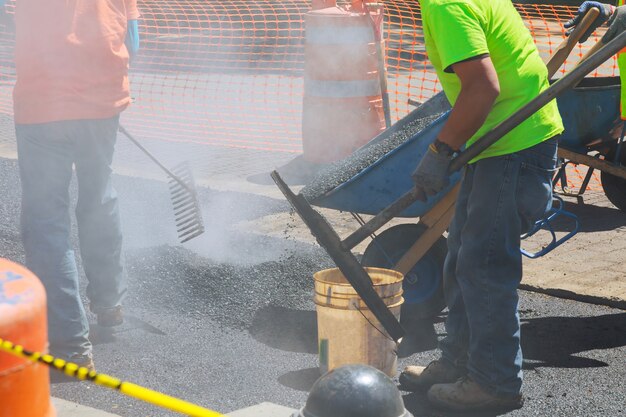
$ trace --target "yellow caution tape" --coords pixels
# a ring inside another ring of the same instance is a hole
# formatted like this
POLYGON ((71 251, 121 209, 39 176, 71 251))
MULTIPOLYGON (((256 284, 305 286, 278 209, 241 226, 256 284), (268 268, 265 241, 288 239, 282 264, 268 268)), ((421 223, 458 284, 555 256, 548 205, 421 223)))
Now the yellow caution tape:
POLYGON ((98 385, 116 390, 126 395, 160 407, 164 408, 190 416, 197 417, 216 417, 223 416, 223 414, 204 408, 194 404, 129 382, 123 381, 108 375, 95 372, 88 369, 52 356, 38 352, 31 352, 20 346, 0 338, 0 350, 35 362, 43 363, 62 372, 66 375, 82 380, 90 381, 98 385))

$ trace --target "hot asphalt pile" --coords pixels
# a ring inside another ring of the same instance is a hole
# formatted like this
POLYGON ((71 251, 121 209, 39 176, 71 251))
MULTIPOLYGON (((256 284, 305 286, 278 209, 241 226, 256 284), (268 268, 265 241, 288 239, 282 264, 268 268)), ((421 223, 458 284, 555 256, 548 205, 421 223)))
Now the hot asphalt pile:
POLYGON ((209 317, 223 325, 235 328, 246 329, 251 325, 257 312, 267 306, 275 305, 294 310, 313 309, 312 296, 312 274, 324 266, 331 266, 329 262, 320 261, 321 257, 319 251, 311 250, 307 253, 287 254, 277 260, 249 266, 214 262, 184 248, 165 245, 157 247, 135 250, 130 253, 127 260, 128 275, 135 277, 129 293, 128 303, 140 305, 142 300, 152 299, 151 307, 161 309, 166 313, 175 316, 179 314, 198 319, 209 317), (163 288, 168 288, 175 284, 175 288, 164 292, 163 288))
POLYGON ((438 113, 413 120, 405 125, 402 129, 395 131, 379 140, 371 142, 367 145, 359 149, 346 158, 335 162, 325 167, 319 172, 315 176, 300 192, 307 200, 312 201, 344 183, 365 169, 373 164, 389 152, 411 139, 438 118, 442 113, 438 113))

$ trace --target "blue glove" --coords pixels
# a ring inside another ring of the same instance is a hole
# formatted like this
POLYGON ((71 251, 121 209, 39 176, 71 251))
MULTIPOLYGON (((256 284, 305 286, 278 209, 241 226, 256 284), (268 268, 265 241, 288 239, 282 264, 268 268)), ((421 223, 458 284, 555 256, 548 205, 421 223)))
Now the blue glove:
POLYGON ((623 32, 626 28, 626 6, 617 7, 615 11, 611 17, 608 22, 609 27, 607 31, 602 38, 602 43, 606 44, 623 32))
POLYGON ((140 42, 138 25, 138 21, 135 19, 131 20, 128 20, 127 25, 127 32, 125 42, 125 44, 129 52, 131 59, 135 56, 138 51, 140 46, 140 42))
POLYGON ((448 169, 451 161, 456 153, 452 148, 436 139, 429 147, 428 150, 413 173, 412 178, 416 185, 416 189, 421 190, 427 195, 433 195, 444 189, 449 183, 448 169))
POLYGON ((584 33, 579 42, 580 43, 584 43, 594 31, 610 18, 615 8, 611 5, 602 3, 595 1, 584 1, 578 9, 576 16, 565 23, 564 27, 569 30, 566 31, 566 36, 570 35, 578 24, 581 22, 588 10, 595 7, 599 9, 600 13, 599 15, 591 25, 589 29, 584 33))

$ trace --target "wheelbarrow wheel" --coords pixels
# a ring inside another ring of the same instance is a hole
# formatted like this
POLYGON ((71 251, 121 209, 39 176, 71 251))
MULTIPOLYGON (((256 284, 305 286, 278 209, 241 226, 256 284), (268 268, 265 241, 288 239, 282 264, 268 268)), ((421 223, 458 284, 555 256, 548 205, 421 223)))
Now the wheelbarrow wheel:
MULTIPOLYGON (((604 192, 609 201, 622 211, 626 212, 626 179, 615 176, 603 171, 601 174, 601 181, 604 192)), ((620 154, 620 163, 626 170, 626 147, 623 147, 620 154)), ((615 160, 615 151, 613 148, 606 156, 606 160, 611 161, 615 160)))
MULTIPOLYGON (((445 307, 443 292, 443 266, 447 251, 447 246, 445 237, 440 237, 416 265, 406 275, 403 282, 404 300, 401 311, 402 321, 432 318, 439 314, 445 307)), ((377 235, 365 250, 361 262, 363 266, 392 268, 424 232, 425 227, 417 224, 402 224, 390 228, 377 235)))

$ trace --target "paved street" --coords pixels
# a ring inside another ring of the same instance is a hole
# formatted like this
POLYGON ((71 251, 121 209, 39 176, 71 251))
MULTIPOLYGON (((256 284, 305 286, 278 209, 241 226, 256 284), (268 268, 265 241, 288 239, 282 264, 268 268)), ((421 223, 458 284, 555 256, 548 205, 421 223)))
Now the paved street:
MULTIPOLYGON (((301 407, 313 382, 319 376, 316 352, 316 320, 312 300, 312 273, 332 264, 323 251, 300 237, 306 235, 300 220, 290 215, 287 203, 271 187, 257 188, 256 192, 240 191, 225 185, 202 189, 201 195, 208 232, 183 248, 176 243, 168 192, 162 182, 117 175, 115 179, 122 204, 129 283, 127 324, 112 332, 93 326, 96 366, 101 371, 223 412, 227 412, 267 401, 295 408, 301 407), (252 232, 261 223, 272 223, 271 230, 282 230, 282 236, 252 232)), ((626 311, 521 291, 526 403, 524 409, 506 414, 513 416, 617 416, 624 413, 626 366, 626 311)), ((175 415, 87 383, 54 384, 52 395, 123 416, 162 416, 175 415)), ((24 262, 18 234, 19 188, 15 161, 4 159, 0 161, 0 180, 5 191, 1 203, 0 245, 4 257, 24 262)), ((424 364, 436 356, 435 342, 443 333, 441 317, 434 323, 414 323, 401 349, 401 366, 411 363, 424 364)), ((446 415, 430 409, 422 394, 405 394, 406 405, 417 417, 446 415)), ((597 270, 597 280, 602 280, 603 270, 597 270)), ((343 223, 338 216, 333 222, 343 223)))

